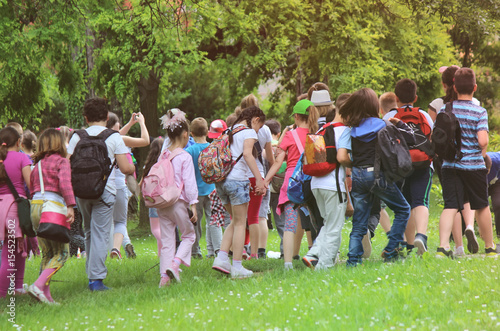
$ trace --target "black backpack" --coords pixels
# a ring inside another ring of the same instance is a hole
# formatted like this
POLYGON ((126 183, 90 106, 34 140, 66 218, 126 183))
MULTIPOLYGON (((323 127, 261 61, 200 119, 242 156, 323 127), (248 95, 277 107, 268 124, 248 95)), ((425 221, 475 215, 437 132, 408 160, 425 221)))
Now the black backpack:
POLYGON ((84 199, 98 199, 103 193, 109 176, 116 161, 112 165, 108 154, 108 150, 105 141, 111 135, 118 132, 111 129, 106 129, 96 136, 90 136, 86 130, 79 130, 75 132, 80 138, 70 159, 71 169, 71 180, 75 196, 84 199))
POLYGON ((458 119, 452 111, 453 107, 452 103, 448 102, 445 107, 445 111, 440 112, 437 116, 434 126, 433 132, 431 137, 435 152, 442 160, 452 162, 461 160, 463 154, 461 151, 461 128, 458 119))
POLYGON ((382 169, 388 183, 397 182, 407 177, 412 173, 413 169, 412 161, 409 149, 403 136, 399 130, 390 122, 386 121, 386 127, 381 129, 377 134, 378 141, 376 145, 375 160, 374 168, 375 174, 375 183, 379 184, 380 172, 382 169))

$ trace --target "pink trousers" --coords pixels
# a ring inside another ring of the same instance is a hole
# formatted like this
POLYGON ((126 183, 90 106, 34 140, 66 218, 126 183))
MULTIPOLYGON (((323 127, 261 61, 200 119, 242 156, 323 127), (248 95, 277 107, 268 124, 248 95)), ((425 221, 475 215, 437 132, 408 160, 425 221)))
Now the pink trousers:
POLYGON ((189 266, 191 261, 191 250, 196 237, 194 227, 189 218, 188 211, 188 204, 180 199, 172 206, 167 208, 157 209, 158 213, 161 232, 161 241, 162 245, 160 259, 160 273, 166 273, 166 270, 172 266, 173 260, 176 257, 180 259, 184 265, 189 266), (176 240, 175 231, 176 225, 182 234, 181 237, 181 242, 176 253, 176 240))

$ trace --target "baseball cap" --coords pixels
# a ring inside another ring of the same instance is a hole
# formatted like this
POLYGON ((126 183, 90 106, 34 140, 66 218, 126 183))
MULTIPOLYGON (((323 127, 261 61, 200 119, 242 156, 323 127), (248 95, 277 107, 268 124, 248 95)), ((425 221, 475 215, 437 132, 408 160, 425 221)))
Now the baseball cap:
POLYGON ((208 136, 209 138, 214 139, 219 137, 227 128, 225 121, 219 119, 211 122, 209 131, 208 136))
POLYGON ((311 106, 315 106, 314 105, 310 100, 304 99, 296 103, 296 104, 293 108, 292 116, 294 114, 298 114, 309 115, 309 113, 307 109, 311 106))
POLYGON ((320 90, 318 91, 313 91, 311 97, 311 102, 316 106, 321 106, 332 105, 333 103, 330 98, 330 93, 326 90, 320 90))

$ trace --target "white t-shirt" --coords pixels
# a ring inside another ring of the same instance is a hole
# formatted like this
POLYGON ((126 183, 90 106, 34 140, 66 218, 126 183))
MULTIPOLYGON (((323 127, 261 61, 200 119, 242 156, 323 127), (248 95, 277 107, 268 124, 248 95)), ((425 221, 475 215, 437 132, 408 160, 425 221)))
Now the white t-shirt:
MULTIPOLYGON (((106 141, 108 151, 108 155, 112 164, 115 159, 115 155, 120 154, 128 154, 128 148, 126 147, 120 134, 111 134, 106 141)), ((77 144, 80 140, 79 134, 73 134, 68 146, 67 150, 68 154, 73 154, 74 151, 77 144)), ((94 125, 86 129, 87 133, 91 136, 96 136, 107 128, 103 126, 94 125)), ((116 189, 115 180, 108 178, 106 189, 111 193, 116 195, 116 189)))
MULTIPOLYGON (((336 172, 337 170, 333 170, 333 171, 326 175, 321 177, 313 176, 311 180, 311 189, 324 189, 333 191, 337 191, 336 172)), ((346 126, 334 127, 335 135, 335 142, 338 150, 340 148, 350 149, 350 146, 343 146, 339 144, 342 134, 348 127, 346 126)), ((346 192, 345 187, 345 167, 341 165, 338 169, 338 176, 341 192, 346 192)))
MULTIPOLYGON (((432 131, 434 123, 433 121, 429 114, 425 111, 421 109, 419 109, 419 112, 423 114, 427 120, 432 131)), ((389 112, 383 117, 384 120, 388 120, 393 117, 397 114, 397 110, 393 110, 389 112)))
MULTIPOLYGON (((434 109, 437 114, 445 104, 444 103, 443 98, 436 98, 438 99, 434 99, 429 105, 429 109, 430 108, 434 109)), ((479 106, 480 106, 480 103, 478 99, 474 98, 472 99, 473 103, 479 106)))
MULTIPOLYGON (((258 140, 257 133, 252 129, 245 129, 233 135, 233 142, 230 147, 232 158, 234 161, 243 153, 244 141, 248 139, 258 140)), ((234 166, 232 170, 229 174, 226 179, 229 180, 234 180, 243 181, 248 180, 248 173, 249 169, 247 164, 243 156, 242 156, 238 162, 234 166)), ((236 128, 244 125, 238 124, 233 127, 236 128)))
MULTIPOLYGON (((257 133, 259 145, 261 146, 262 152, 264 151, 265 147, 265 146, 268 142, 271 143, 272 139, 271 131, 270 130, 268 126, 264 125, 257 133)), ((258 158, 256 158, 257 166, 262 177, 264 178, 264 167, 263 165, 258 158)), ((249 178, 253 178, 254 176, 250 169, 248 171, 248 176, 249 178)), ((262 159, 264 160, 264 155, 262 155, 262 159)))

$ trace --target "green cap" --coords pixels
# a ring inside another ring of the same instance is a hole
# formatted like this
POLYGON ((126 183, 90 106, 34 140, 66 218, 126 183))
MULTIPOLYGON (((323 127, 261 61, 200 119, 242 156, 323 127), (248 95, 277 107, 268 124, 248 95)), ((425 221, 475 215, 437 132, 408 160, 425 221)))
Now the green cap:
POLYGON ((309 113, 307 109, 311 106, 315 106, 314 105, 310 100, 304 99, 302 100, 301 100, 294 106, 292 114, 298 114, 309 115, 309 113))

